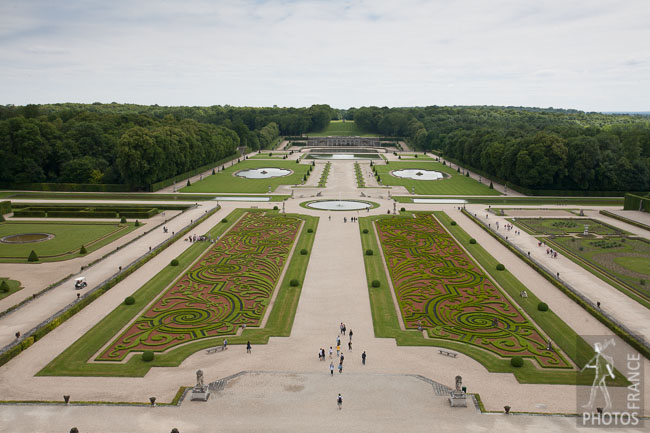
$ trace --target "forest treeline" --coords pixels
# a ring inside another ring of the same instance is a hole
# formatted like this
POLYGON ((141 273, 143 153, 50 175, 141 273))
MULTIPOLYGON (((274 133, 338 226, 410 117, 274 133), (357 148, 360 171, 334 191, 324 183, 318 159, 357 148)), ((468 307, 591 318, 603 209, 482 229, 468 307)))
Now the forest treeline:
POLYGON ((642 116, 587 113, 575 110, 541 109, 514 107, 436 107, 396 108, 362 107, 354 111, 353 117, 358 126, 364 130, 390 136, 406 136, 410 143, 420 150, 439 150, 446 156, 501 180, 530 189, 600 191, 647 191, 650 187, 650 117, 642 116))
POLYGON ((337 114, 328 106, 321 105, 304 108, 255 108, 219 106, 207 107, 166 107, 123 104, 66 104, 14 106, 0 106, 0 182, 9 184, 51 182, 88 184, 125 184, 134 189, 142 189, 151 184, 217 161, 234 154, 238 146, 246 146, 253 150, 269 148, 280 135, 298 135, 311 131, 323 130, 337 114))

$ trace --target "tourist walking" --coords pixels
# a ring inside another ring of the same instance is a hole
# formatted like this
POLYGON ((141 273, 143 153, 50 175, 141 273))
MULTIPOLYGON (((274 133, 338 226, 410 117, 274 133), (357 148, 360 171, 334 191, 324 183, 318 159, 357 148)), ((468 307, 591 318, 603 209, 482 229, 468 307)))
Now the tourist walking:
POLYGON ((342 333, 345 337, 346 334, 346 331, 347 329, 345 324, 343 324, 342 329, 342 333))
POLYGON ((348 343, 348 347, 349 351, 352 351, 352 343, 350 340, 348 343))
POLYGON ((367 357, 365 350, 362 354, 362 364, 365 365, 366 363, 366 355, 367 357))
POLYGON ((353 334, 353 330, 351 329, 350 328, 348 335, 349 333, 349 339, 351 342, 353 334))
POLYGON ((330 346, 329 351, 329 358, 332 359, 333 350, 332 346, 330 346))
POLYGON ((337 404, 340 411, 342 408, 342 402, 343 402, 341 394, 339 392, 337 399, 337 404))
POLYGON ((248 354, 251 354, 251 346, 250 341, 247 341, 247 343, 246 350, 248 354))
POLYGON ((227 348, 227 343, 228 345, 227 339, 224 339, 223 342, 223 350, 226 350, 227 348))
POLYGON ((341 356, 340 355, 340 345, 337 345, 336 347, 337 357, 341 356))
POLYGON ((338 365, 338 369, 340 375, 342 372, 343 367, 342 363, 340 363, 338 365))
POLYGON ((340 364, 342 365, 344 360, 344 356, 341 352, 340 360, 340 364))
POLYGON ((330 370, 331 376, 333 376, 334 370, 334 365, 332 361, 330 364, 330 370))
POLYGON ((342 334, 344 333, 343 329, 344 331, 344 325, 342 321, 340 324, 340 333, 342 334))

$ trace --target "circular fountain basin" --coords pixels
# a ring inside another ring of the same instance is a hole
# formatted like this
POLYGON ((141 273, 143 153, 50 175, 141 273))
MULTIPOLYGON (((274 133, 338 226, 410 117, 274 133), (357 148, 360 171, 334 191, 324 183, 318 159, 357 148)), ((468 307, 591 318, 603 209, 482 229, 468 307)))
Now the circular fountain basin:
POLYGON ((35 243, 49 240, 55 237, 54 235, 46 233, 25 233, 21 234, 10 235, 0 238, 0 242, 4 243, 13 244, 35 243))
POLYGON ((241 177, 249 179, 263 179, 286 176, 292 173, 292 170, 280 168, 268 167, 263 168, 250 169, 238 171, 235 175, 241 177))
POLYGON ((373 203, 353 200, 324 200, 320 201, 316 201, 307 203, 306 207, 319 210, 342 211, 363 210, 374 207, 373 203))
POLYGON ((416 169, 403 169, 401 170, 396 170, 391 172, 392 175, 396 177, 417 180, 436 180, 441 179, 445 177, 443 173, 436 171, 432 170, 416 169))

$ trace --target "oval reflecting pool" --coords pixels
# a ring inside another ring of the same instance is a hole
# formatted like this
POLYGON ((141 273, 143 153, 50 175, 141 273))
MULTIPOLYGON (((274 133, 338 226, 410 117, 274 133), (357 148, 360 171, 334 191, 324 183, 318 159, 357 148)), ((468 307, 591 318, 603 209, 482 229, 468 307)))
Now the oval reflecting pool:
POLYGON ((401 170, 396 170, 391 172, 392 175, 396 177, 417 180, 436 180, 444 178, 443 173, 437 171, 420 169, 403 169, 401 170))
POLYGON ((237 176, 246 178, 251 179, 263 179, 276 177, 280 177, 288 175, 292 173, 292 171, 288 169, 269 167, 270 168, 265 168, 249 169, 240 171, 234 174, 237 176))
POLYGON ((321 201, 317 201, 306 204, 307 207, 320 210, 348 211, 351 210, 361 210, 373 207, 372 203, 359 201, 349 200, 325 200, 321 201))
POLYGON ((314 153, 310 153, 304 158, 307 159, 330 160, 378 160, 382 158, 377 154, 328 154, 314 153))

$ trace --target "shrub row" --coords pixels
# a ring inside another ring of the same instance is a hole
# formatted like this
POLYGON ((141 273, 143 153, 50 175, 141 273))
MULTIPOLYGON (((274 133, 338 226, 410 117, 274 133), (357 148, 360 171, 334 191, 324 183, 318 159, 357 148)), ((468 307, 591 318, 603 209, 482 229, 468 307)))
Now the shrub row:
POLYGON ((149 186, 149 192, 155 192, 163 188, 173 185, 175 181, 180 181, 196 175, 206 171, 217 166, 224 164, 240 157, 242 155, 238 152, 222 159, 203 166, 193 170, 188 171, 167 179, 154 183, 149 186))
POLYGON ((0 201, 0 215, 6 214, 11 212, 12 207, 11 206, 11 202, 9 201, 0 201))
POLYGON ((5 189, 19 190, 36 191, 52 191, 75 192, 129 192, 130 190, 127 185, 117 184, 87 184, 65 183, 8 183, 0 183, 0 188, 5 189))

